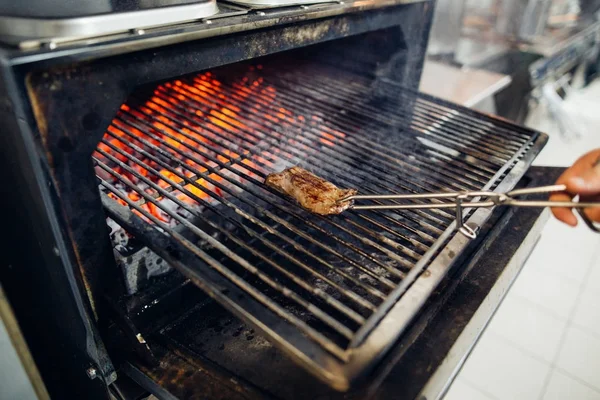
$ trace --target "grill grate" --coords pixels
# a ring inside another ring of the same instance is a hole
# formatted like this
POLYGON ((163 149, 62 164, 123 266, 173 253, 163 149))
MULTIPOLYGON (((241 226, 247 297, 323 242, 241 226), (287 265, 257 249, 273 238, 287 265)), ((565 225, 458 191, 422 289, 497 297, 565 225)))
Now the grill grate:
MULTIPOLYGON (((493 189, 520 159, 531 156, 533 147, 543 139, 537 133, 398 88, 395 84, 324 65, 306 65, 292 70, 257 65, 218 70, 158 85, 149 96, 139 95, 121 107, 93 157, 108 214, 169 261, 181 265, 181 252, 201 263, 179 267, 195 278, 209 270, 216 271, 225 284, 241 290, 240 299, 217 285, 200 285, 236 312, 255 323, 285 349, 334 386, 344 387, 329 374, 351 376, 352 354, 446 241, 454 218, 451 211, 440 209, 404 211, 400 213, 347 211, 343 215, 326 217, 310 214, 262 183, 267 174, 294 165, 302 166, 342 187, 359 188, 362 193, 394 193, 493 189), (273 313, 286 327, 269 326, 260 313, 273 313), (133 217, 120 203, 139 217, 137 225, 131 222, 133 217), (172 248, 164 249, 164 242, 181 250, 176 257, 172 248), (260 306, 251 308, 247 301, 260 306)), ((395 327, 397 337, 404 326, 395 327)))

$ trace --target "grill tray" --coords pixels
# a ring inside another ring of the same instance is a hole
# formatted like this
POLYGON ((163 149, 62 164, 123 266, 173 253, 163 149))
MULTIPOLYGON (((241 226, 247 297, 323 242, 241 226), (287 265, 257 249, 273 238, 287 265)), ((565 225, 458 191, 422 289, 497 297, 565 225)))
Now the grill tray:
MULTIPOLYGON (((262 183, 267 174, 297 164, 343 187, 359 187, 363 193, 411 193, 468 190, 510 190, 548 139, 545 135, 400 87, 392 83, 325 65, 305 65, 294 68, 269 68, 255 65, 223 69, 161 84, 152 93, 135 97, 122 107, 94 156, 104 205, 109 216, 235 314, 255 326, 302 365, 337 390, 344 390, 373 366, 405 328, 469 241, 454 231, 452 211, 437 209, 400 212, 347 213, 332 217, 313 216, 262 183)), ((471 226, 482 226, 492 210, 482 209, 466 214, 471 226)))

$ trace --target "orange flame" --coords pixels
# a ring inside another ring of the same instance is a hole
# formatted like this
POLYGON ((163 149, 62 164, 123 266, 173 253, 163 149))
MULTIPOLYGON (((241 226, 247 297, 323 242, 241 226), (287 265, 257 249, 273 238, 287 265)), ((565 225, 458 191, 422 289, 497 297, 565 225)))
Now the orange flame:
MULTIPOLYGON (((160 191, 167 191, 186 204, 195 205, 203 201, 211 203, 233 190, 235 179, 255 178, 253 171, 264 169, 271 170, 276 167, 274 160, 294 156, 291 152, 271 147, 257 156, 249 151, 267 138, 280 138, 301 149, 308 147, 294 138, 277 133, 280 129, 304 129, 307 117, 295 114, 282 105, 275 105, 277 90, 257 76, 263 68, 262 64, 250 68, 251 73, 233 82, 222 83, 213 73, 206 72, 187 79, 179 79, 157 86, 146 102, 135 107, 124 103, 97 148, 127 166, 125 168, 99 152, 95 152, 95 157, 123 178, 138 186, 129 190, 126 185, 119 186, 131 201, 138 203, 143 210, 163 222, 171 222, 172 218, 157 205, 143 199, 138 191, 144 190, 155 198, 158 204, 166 198, 160 191), (243 178, 235 178, 228 168, 236 169, 243 178), (220 168, 227 173, 205 173, 220 168)), ((324 127, 317 139, 321 143, 330 147, 345 137, 344 133, 324 127)), ((127 203, 110 192, 108 196, 123 205, 127 203)), ((312 115, 311 124, 321 125, 322 119, 312 115)))

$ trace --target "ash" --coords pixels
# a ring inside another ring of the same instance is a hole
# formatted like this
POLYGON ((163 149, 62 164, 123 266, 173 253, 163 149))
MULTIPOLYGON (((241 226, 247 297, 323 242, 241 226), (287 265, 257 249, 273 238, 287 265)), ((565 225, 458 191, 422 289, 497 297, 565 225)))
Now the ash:
POLYGON ((130 236, 120 225, 110 218, 106 218, 107 224, 110 229, 110 237, 114 248, 118 251, 122 253, 126 252, 128 247, 130 236))
MULTIPOLYGON (((369 270, 373 272, 375 274, 380 277, 383 277, 389 279, 390 277, 390 272, 381 266, 374 265, 369 267, 369 270)), ((363 273, 359 275, 358 279, 362 281, 367 282, 373 285, 375 285, 377 281, 371 276, 367 274, 363 273)))

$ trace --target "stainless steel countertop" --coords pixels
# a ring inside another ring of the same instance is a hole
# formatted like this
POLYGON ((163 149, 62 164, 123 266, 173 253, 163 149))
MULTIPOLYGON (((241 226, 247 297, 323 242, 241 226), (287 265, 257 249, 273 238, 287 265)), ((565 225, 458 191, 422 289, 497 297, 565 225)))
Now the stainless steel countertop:
POLYGON ((426 59, 420 84, 420 90, 425 93, 468 107, 472 107, 506 87, 512 82, 510 76, 478 69, 460 68, 450 65, 426 59))

